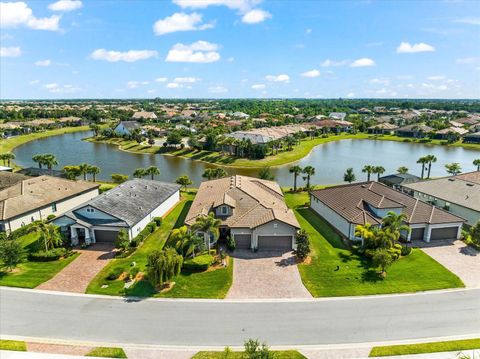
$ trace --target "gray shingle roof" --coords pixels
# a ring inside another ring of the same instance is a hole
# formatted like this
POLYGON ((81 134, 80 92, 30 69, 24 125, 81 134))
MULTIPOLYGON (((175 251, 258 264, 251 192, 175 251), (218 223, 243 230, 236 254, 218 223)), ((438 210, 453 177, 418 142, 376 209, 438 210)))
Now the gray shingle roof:
POLYGON ((121 184, 115 188, 104 193, 88 202, 87 204, 99 210, 116 217, 126 222, 129 226, 133 226, 148 215, 152 211, 181 188, 177 184, 141 179, 134 179, 121 184))

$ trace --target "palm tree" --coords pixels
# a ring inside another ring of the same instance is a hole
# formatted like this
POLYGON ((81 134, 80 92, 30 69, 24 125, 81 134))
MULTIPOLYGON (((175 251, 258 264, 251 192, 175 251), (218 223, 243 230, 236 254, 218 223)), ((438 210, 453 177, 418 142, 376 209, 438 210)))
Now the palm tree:
POLYGON ((204 236, 204 240, 207 241, 208 239, 208 248, 210 251, 210 235, 213 235, 214 239, 219 238, 219 228, 221 224, 221 220, 215 218, 213 213, 210 213, 206 216, 201 216, 197 217, 195 223, 191 226, 193 233, 201 232, 204 236))
POLYGON ((202 177, 207 179, 208 180, 218 179, 227 176, 227 175, 226 171, 222 168, 207 168, 202 175, 202 177))
POLYGON ((53 166, 59 165, 58 164, 58 162, 54 154, 45 154, 44 157, 44 165, 46 165, 49 170, 52 170, 53 166))
POLYGON ((473 165, 477 167, 477 171, 480 171, 480 157, 479 159, 475 159, 473 162, 473 165))
POLYGON ((311 166, 306 166, 303 170, 302 172, 305 174, 306 174, 307 184, 307 188, 310 188, 310 179, 315 173, 315 168, 311 166))
POLYGON ((377 175, 377 181, 379 180, 381 173, 382 175, 385 171, 385 168, 382 166, 375 166, 374 169, 374 173, 378 174, 377 175))
POLYGON ((348 168, 344 174, 344 181, 350 183, 354 182, 356 179, 356 177, 354 173, 353 168, 348 168))
POLYGON ((144 168, 138 168, 134 171, 133 176, 133 177, 138 178, 142 178, 146 176, 147 175, 146 173, 146 169, 144 168))
POLYGON ((285 141, 287 145, 287 150, 289 150, 289 151, 293 149, 293 145, 295 145, 297 141, 296 141, 294 137, 290 136, 286 137, 285 141))
POLYGON ((44 164, 45 159, 45 155, 43 154, 37 154, 33 156, 32 159, 34 162, 38 163, 39 168, 41 169, 43 164, 44 164))
POLYGON ((404 174, 408 173, 409 169, 407 167, 403 166, 402 166, 398 168, 397 171, 400 174, 404 174))
POLYGON ((298 190, 297 189, 297 178, 298 176, 303 170, 300 166, 296 165, 289 168, 289 173, 292 173, 294 176, 294 191, 298 190))
POLYGON ((36 224, 30 228, 29 232, 35 232, 40 233, 40 238, 43 243, 45 247, 45 252, 56 247, 60 246, 62 242, 62 238, 59 231, 58 227, 50 223, 46 223, 42 221, 36 224))
POLYGON ((87 177, 89 166, 87 163, 83 163, 78 166, 81 174, 83 175, 83 180, 86 181, 87 179, 87 177))
POLYGON ((260 179, 273 181, 275 178, 271 171, 270 167, 268 166, 264 166, 266 167, 262 167, 259 172, 259 177, 260 179))
POLYGON ((89 125, 90 129, 94 132, 94 135, 95 137, 99 135, 98 134, 100 130, 100 126, 97 124, 94 123, 89 125))
POLYGON ((185 191, 187 188, 187 186, 192 184, 192 182, 188 176, 186 175, 182 175, 184 176, 181 176, 176 179, 176 183, 182 186, 184 189, 185 191))
POLYGON ((432 155, 427 155, 426 157, 428 165, 428 169, 427 178, 430 178, 431 168, 433 162, 434 164, 437 160, 436 156, 432 155))
POLYGON ((363 173, 367 173, 367 181, 370 182, 371 173, 374 173, 375 171, 375 167, 372 165, 365 165, 362 170, 363 173))
POLYGON ((154 180, 154 176, 160 174, 160 171, 158 167, 154 166, 149 166, 145 171, 146 174, 151 176, 151 180, 154 180))
POLYGON ((95 166, 93 165, 88 167, 88 173, 93 175, 93 182, 96 182, 96 175, 100 173, 100 168, 97 166, 95 166))
POLYGON ((446 164, 445 166, 447 173, 448 173, 454 176, 459 174, 460 172, 461 174, 461 167, 459 163, 448 163, 450 164, 446 164))
POLYGON ((12 153, 8 152, 0 155, 0 159, 4 160, 3 161, 4 166, 6 166, 10 167, 11 163, 11 160, 15 159, 15 155, 12 153))
POLYGON ((417 163, 421 164, 422 166, 421 179, 424 179, 424 175, 426 164, 428 163, 428 159, 425 155, 424 157, 420 157, 417 161, 417 163))
POLYGON ((392 236, 392 247, 400 238, 402 231, 410 232, 411 231, 410 227, 406 223, 407 215, 403 213, 398 214, 392 211, 389 211, 386 217, 383 218, 382 223, 382 229, 389 229, 392 236))
POLYGON ((176 248, 177 252, 183 256, 186 257, 192 254, 194 255, 195 248, 194 237, 192 233, 187 226, 182 226, 182 227, 174 229, 172 231, 169 239, 174 247, 176 248))

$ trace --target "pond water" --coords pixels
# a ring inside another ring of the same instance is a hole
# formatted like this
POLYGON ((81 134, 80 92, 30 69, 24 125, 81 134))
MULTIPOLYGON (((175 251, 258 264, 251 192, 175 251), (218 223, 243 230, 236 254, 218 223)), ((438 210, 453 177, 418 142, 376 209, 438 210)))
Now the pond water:
MULTIPOLYGON (((466 149, 459 147, 453 147, 386 141, 364 140, 344 140, 316 146, 309 155, 298 162, 301 167, 309 165, 315 167, 316 173, 312 179, 313 184, 328 184, 341 183, 343 179, 343 174, 348 167, 353 167, 358 181, 366 180, 366 174, 361 173, 361 169, 365 164, 380 165, 386 169, 386 174, 395 172, 398 167, 405 166, 409 168, 411 173, 420 175, 421 167, 416 162, 419 157, 429 154, 435 155, 438 160, 432 167, 432 176, 446 176, 444 167, 446 163, 456 162, 460 163, 464 172, 471 171, 475 169, 472 163, 475 158, 480 158, 480 151, 466 149)), ((31 159, 36 153, 54 153, 59 163, 59 169, 66 165, 77 165, 83 162, 99 166, 102 172, 96 177, 101 180, 109 180, 112 173, 119 173, 131 175, 135 169, 140 167, 157 166, 161 173, 156 179, 167 181, 173 181, 181 175, 188 175, 197 186, 202 180, 201 174, 207 169, 215 166, 209 164, 171 156, 148 154, 136 154, 118 150, 116 146, 107 144, 87 142, 81 140, 91 135, 90 131, 73 133, 50 137, 29 142, 15 149, 16 161, 21 167, 37 166, 31 159)), ((271 169, 276 179, 282 186, 291 186, 293 181, 292 175, 287 171, 292 164, 271 169)), ((226 168, 228 174, 238 174, 254 176, 258 175, 258 170, 226 168)), ((303 182, 299 176, 299 185, 303 182)))

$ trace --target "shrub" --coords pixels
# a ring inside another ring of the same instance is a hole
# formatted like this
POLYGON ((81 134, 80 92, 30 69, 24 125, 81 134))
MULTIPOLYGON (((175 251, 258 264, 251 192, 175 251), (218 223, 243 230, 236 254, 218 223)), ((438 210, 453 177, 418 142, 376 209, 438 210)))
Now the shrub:
POLYGON ((208 269, 214 262, 214 258, 212 255, 208 254, 203 254, 205 255, 200 255, 193 258, 185 261, 182 268, 188 271, 204 271, 208 269))
POLYGON ((43 250, 42 250, 32 253, 29 254, 28 258, 30 261, 43 262, 54 261, 59 259, 62 257, 67 257, 73 253, 67 251, 67 249, 63 248, 54 248, 47 251, 43 250))
POLYGON ((120 267, 116 267, 107 275, 106 279, 109 280, 115 280, 123 273, 123 269, 120 267))
POLYGON ((183 262, 183 257, 177 253, 174 248, 167 248, 166 250, 158 251, 154 251, 147 257, 147 275, 149 280, 154 287, 160 286, 169 281, 180 273, 183 262))
POLYGON ((118 233, 117 237, 115 240, 115 248, 122 250, 120 251, 124 251, 128 248, 129 244, 129 237, 128 233, 125 229, 121 229, 118 233))
POLYGON ((128 180, 128 176, 126 175, 120 174, 116 174, 116 173, 111 175, 111 180, 112 178, 113 183, 115 183, 119 184, 124 182, 128 180))
POLYGON ((0 241, 0 259, 9 270, 11 270, 17 266, 21 262, 22 256, 22 249, 19 243, 14 240, 10 240, 4 239, 0 241))
POLYGON ((53 214, 51 214, 47 216, 47 221, 53 220, 53 219, 57 217, 53 214))
POLYGON ((154 216, 153 221, 156 223, 157 227, 160 227, 162 222, 162 218, 160 217, 155 217, 154 216))
POLYGON ((9 238, 9 239, 13 240, 24 236, 29 233, 32 227, 34 227, 40 223, 42 221, 35 221, 33 222, 21 227, 14 231, 10 233, 9 238))
POLYGON ((230 236, 228 236, 226 241, 226 245, 228 249, 228 250, 233 251, 235 250, 236 246, 235 240, 230 236))
POLYGON ((130 268, 129 273, 131 279, 135 278, 137 274, 138 274, 140 270, 138 266, 134 266, 130 268))
POLYGON ((388 251, 394 260, 398 259, 401 255, 402 247, 400 244, 395 244, 393 247, 388 249, 388 251))
POLYGON ((311 250, 310 247, 309 239, 308 235, 305 230, 301 230, 297 233, 296 238, 297 249, 295 251, 295 255, 302 261, 307 257, 311 250))
POLYGON ((403 246, 401 250, 401 254, 402 256, 406 256, 408 255, 412 252, 412 248, 411 247, 403 246))
POLYGON ((258 340, 249 339, 244 343, 245 353, 245 358, 248 359, 269 359, 273 358, 273 353, 270 352, 269 348, 266 343, 263 343, 260 347, 260 344, 258 340))
POLYGON ((378 268, 380 266, 382 278, 386 276, 386 269, 392 264, 394 260, 392 256, 389 252, 389 250, 383 249, 376 249, 374 254, 372 258, 373 265, 378 268))

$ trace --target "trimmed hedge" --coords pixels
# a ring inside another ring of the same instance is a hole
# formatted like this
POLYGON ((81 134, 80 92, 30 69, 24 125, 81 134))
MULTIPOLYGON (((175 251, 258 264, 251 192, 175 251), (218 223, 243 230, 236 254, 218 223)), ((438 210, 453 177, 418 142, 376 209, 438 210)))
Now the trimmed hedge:
POLYGON ((213 256, 209 254, 204 254, 195 257, 191 259, 186 260, 183 265, 183 269, 189 271, 204 271, 208 269, 214 262, 214 260, 215 260, 213 256))
POLYGON ((153 221, 148 223, 143 230, 138 233, 138 235, 131 240, 130 245, 132 247, 136 247, 147 237, 157 229, 157 221, 155 220, 156 216, 153 221))
POLYGON ((28 254, 28 259, 31 261, 39 262, 43 262, 54 261, 59 259, 63 257, 68 257, 74 253, 70 251, 69 251, 65 248, 55 248, 47 251, 43 250, 28 254))
POLYGON ((9 235, 9 239, 15 240, 28 234, 32 227, 36 226, 37 224, 41 222, 42 221, 35 221, 19 228, 14 231, 9 235))

